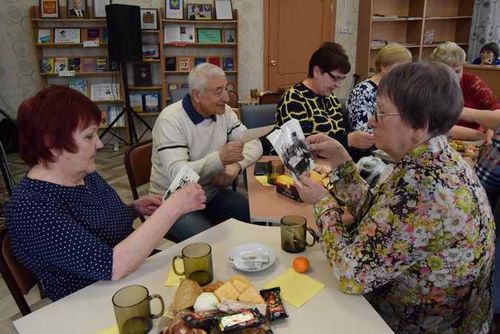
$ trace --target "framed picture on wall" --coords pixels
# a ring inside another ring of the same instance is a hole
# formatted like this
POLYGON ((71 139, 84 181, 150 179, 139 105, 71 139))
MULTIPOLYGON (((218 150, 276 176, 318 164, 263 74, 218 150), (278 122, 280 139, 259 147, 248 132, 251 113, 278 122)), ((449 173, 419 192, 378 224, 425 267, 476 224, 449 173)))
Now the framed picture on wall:
POLYGON ((191 20, 212 20, 212 4, 187 4, 187 11, 188 19, 191 20))
POLYGON ((86 0, 67 0, 67 17, 70 18, 86 18, 88 13, 87 12, 86 0))
POLYGON ((231 0, 215 0, 215 12, 216 20, 232 20, 234 19, 233 15, 232 4, 231 0))
POLYGON ((165 16, 168 19, 183 19, 183 0, 166 0, 165 3, 165 7, 166 11, 165 16))
POLYGON ((105 7, 106 5, 110 5, 112 3, 111 0, 93 0, 93 17, 96 18, 106 18, 106 14, 105 7))
POLYGON ((140 11, 141 29, 144 30, 157 30, 158 28, 158 14, 156 9, 152 8, 148 8, 142 9, 141 7, 140 11))
POLYGON ((40 17, 43 18, 58 18, 59 16, 59 7, 58 0, 39 0, 40 17))

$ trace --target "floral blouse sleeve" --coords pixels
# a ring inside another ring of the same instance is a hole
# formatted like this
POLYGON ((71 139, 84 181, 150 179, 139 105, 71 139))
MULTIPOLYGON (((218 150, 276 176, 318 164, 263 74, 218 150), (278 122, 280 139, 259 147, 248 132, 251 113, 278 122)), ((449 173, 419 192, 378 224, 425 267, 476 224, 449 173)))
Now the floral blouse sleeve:
POLYGON ((373 115, 376 110, 377 87, 375 83, 370 80, 365 80, 356 86, 349 95, 346 103, 346 107, 348 112, 350 125, 350 131, 368 131, 368 121, 373 115))

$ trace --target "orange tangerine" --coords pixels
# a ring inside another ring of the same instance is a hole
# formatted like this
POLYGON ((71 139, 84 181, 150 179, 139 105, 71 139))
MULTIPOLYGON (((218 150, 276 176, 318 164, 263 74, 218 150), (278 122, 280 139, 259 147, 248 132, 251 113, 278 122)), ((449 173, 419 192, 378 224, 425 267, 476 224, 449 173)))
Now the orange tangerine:
POLYGON ((292 265, 294 269, 294 270, 300 273, 304 273, 308 271, 310 267, 310 264, 308 258, 304 256, 298 256, 293 260, 292 265))

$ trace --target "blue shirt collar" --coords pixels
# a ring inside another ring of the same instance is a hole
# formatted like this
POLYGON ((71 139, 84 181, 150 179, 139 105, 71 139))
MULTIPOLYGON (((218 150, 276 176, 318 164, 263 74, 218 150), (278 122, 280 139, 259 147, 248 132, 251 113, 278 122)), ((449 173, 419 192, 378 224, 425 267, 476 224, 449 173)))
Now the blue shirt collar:
POLYGON ((186 94, 182 101, 182 105, 187 114, 193 123, 196 125, 200 123, 206 119, 211 119, 212 121, 216 121, 216 116, 214 115, 210 115, 212 116, 205 117, 198 112, 194 107, 190 98, 190 94, 186 94))

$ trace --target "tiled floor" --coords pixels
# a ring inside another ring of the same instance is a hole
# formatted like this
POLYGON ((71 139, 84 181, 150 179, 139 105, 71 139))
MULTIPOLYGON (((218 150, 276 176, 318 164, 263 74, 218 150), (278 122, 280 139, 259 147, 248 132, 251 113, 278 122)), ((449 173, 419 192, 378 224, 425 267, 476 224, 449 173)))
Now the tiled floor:
MULTIPOLYGON (((112 185, 126 203, 132 200, 132 196, 130 190, 123 162, 123 157, 126 147, 116 151, 106 148, 98 153, 96 160, 97 164, 97 169, 102 176, 112 185)), ((0 275, 0 333, 5 334, 16 333, 12 321, 19 318, 21 315, 3 280, 0 275)), ((19 157, 15 154, 10 154, 8 158, 10 167, 14 178, 17 183, 27 171, 27 166, 21 163, 19 157)), ((46 299, 41 301, 40 300, 38 289, 34 287, 27 296, 30 305, 34 305, 34 310, 51 302, 46 299)), ((170 246, 171 242, 167 241, 159 248, 165 248, 170 246)), ((141 188, 142 192, 147 192, 147 185, 145 190, 141 188)))

